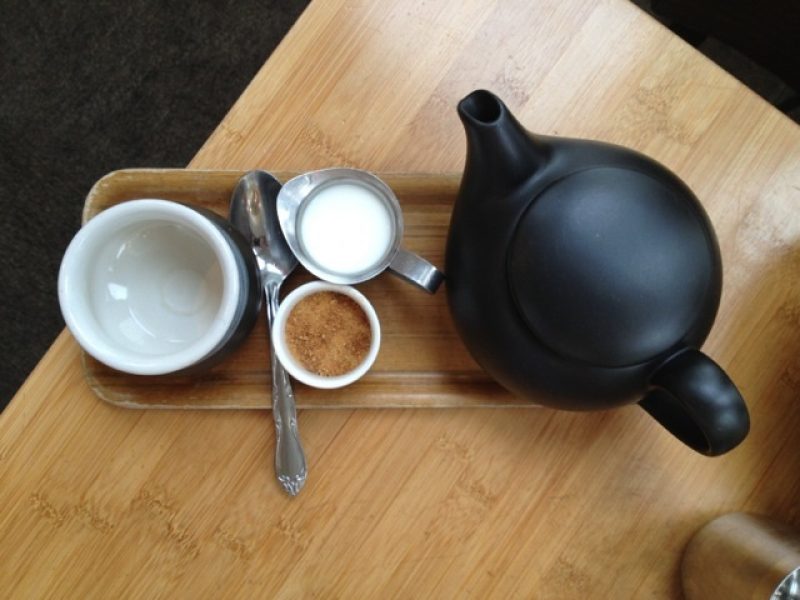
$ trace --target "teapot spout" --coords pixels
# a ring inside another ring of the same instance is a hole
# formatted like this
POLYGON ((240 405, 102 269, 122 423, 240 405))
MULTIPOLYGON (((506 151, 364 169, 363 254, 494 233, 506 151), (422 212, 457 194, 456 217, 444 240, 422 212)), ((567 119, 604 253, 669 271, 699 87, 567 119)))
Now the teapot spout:
POLYGON ((463 184, 473 187, 481 181, 489 187, 484 190, 502 194, 513 189, 533 175, 548 159, 549 152, 545 144, 537 140, 522 127, 503 102, 491 92, 477 89, 461 100, 457 108, 459 116, 465 128, 467 137, 467 153, 463 184))

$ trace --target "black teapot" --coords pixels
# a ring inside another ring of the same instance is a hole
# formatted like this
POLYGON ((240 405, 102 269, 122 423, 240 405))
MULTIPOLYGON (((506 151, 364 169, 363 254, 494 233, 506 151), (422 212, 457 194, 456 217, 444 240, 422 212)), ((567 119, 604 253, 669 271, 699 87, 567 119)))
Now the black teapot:
POLYGON ((720 252, 713 228, 700 203, 687 186, 664 166, 630 149, 599 142, 533 135, 521 126, 500 99, 488 91, 476 90, 460 102, 457 110, 467 132, 467 163, 451 219, 446 255, 448 301, 457 330, 476 361, 505 388, 538 403, 567 410, 602 409, 637 401, 645 410, 683 442, 704 455, 721 455, 738 445, 749 432, 749 416, 744 401, 726 373, 699 349, 710 331, 720 300, 722 275, 720 252))

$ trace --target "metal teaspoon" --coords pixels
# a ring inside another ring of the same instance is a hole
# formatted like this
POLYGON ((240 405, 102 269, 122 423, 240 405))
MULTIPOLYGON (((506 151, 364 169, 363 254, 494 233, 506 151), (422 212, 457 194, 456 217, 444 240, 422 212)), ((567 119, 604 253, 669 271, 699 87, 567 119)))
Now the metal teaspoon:
POLYGON ((251 171, 244 175, 237 184, 231 199, 229 218, 234 227, 249 240, 257 260, 266 298, 268 329, 270 336, 272 379, 272 405, 276 431, 276 447, 275 466, 277 478, 286 492, 293 496, 297 494, 305 483, 307 472, 305 456, 298 434, 295 400, 288 374, 277 359, 272 346, 271 333, 274 316, 278 308, 278 297, 281 284, 297 265, 297 260, 286 243, 280 228, 276 210, 276 199, 282 184, 265 171, 251 171))

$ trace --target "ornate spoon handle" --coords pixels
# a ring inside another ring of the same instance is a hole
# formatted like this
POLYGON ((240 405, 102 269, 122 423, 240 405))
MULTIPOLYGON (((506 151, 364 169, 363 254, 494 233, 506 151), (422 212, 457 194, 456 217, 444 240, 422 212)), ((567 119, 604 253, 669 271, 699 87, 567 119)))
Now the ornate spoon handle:
POLYGON ((300 440, 298 432, 295 400, 288 374, 278 360, 272 346, 271 334, 273 319, 278 307, 278 299, 279 283, 267 282, 265 289, 267 300, 267 315, 270 338, 272 376, 272 406, 276 432, 276 445, 275 466, 277 478, 286 492, 293 496, 297 495, 304 485, 307 477, 306 459, 300 440))

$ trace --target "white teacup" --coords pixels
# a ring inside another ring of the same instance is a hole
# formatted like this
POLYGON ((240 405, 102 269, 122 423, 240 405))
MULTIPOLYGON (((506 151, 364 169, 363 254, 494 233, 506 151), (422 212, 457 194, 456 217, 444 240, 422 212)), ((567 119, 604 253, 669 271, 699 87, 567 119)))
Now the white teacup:
POLYGON ((190 372, 216 364, 242 342, 254 324, 260 307, 261 288, 254 256, 244 239, 221 217, 204 209, 159 199, 144 199, 124 202, 104 211, 89 221, 76 235, 66 251, 60 269, 58 286, 61 309, 68 327, 84 350, 98 360, 117 370, 142 375, 190 372))

